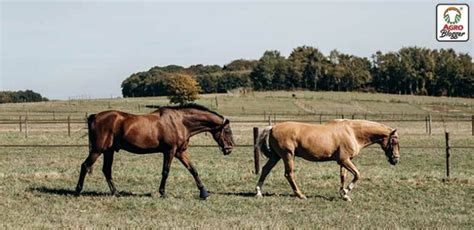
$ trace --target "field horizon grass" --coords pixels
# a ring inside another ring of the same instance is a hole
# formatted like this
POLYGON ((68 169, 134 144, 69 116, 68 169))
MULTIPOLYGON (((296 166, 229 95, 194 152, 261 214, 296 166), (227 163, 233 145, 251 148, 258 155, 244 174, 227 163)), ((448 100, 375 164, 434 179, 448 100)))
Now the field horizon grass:
MULTIPOLYGON (((474 159, 472 148, 452 148, 451 159, 451 179, 445 179, 444 130, 450 131, 453 146, 474 146, 470 121, 454 121, 443 123, 437 120, 433 124, 433 136, 426 135, 424 122, 384 122, 399 129, 401 144, 401 163, 395 167, 390 165, 379 147, 364 149, 354 162, 362 174, 362 179, 352 194, 353 202, 345 202, 339 198, 339 166, 334 162, 313 163, 296 158, 296 181, 308 199, 299 201, 292 194, 291 189, 283 174, 283 166, 281 162, 274 168, 263 186, 264 199, 254 198, 254 188, 259 176, 253 173, 253 149, 249 147, 237 147, 230 156, 223 156, 218 147, 202 148, 193 145, 216 144, 209 135, 196 135, 191 141, 190 156, 211 196, 206 202, 198 199, 198 191, 190 174, 177 160, 173 161, 166 189, 169 198, 161 199, 157 191, 161 176, 162 154, 137 155, 122 151, 115 154, 113 176, 121 197, 110 196, 108 187, 102 172, 102 156, 94 166, 94 172, 86 177, 82 196, 72 195, 78 178, 80 165, 87 155, 87 147, 61 148, 0 148, 0 227, 6 228, 274 228, 397 228, 473 229, 474 159), (431 146, 440 148, 410 148, 405 146, 431 146)), ((474 99, 355 93, 317 92, 280 92, 256 92, 245 95, 205 95, 197 102, 218 111, 232 120, 263 120, 263 113, 282 113, 289 120, 301 119, 303 115, 309 119, 316 119, 306 109, 311 109, 323 113, 348 113, 389 114, 432 114, 436 116, 472 116, 474 99)), ((146 113, 153 110, 144 105, 166 105, 166 97, 60 101, 0 105, 0 119, 15 119, 26 113, 39 119, 51 119, 53 110, 58 120, 70 115, 79 118, 102 110, 117 109, 137 113, 146 113)), ((74 125, 72 136, 68 137, 64 124, 31 124, 29 138, 14 125, 0 123, 0 144, 87 144, 83 124, 74 125)), ((252 127, 265 127, 265 122, 249 123, 232 123, 235 139, 238 144, 252 144, 252 127)), ((262 156, 262 166, 267 160, 262 156)))

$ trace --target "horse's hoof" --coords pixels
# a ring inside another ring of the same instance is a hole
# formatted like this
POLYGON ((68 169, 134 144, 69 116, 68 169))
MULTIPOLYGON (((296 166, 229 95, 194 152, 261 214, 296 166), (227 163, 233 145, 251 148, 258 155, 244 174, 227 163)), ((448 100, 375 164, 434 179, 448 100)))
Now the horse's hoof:
POLYGON ((119 197, 122 195, 118 192, 113 192, 112 191, 111 196, 115 197, 119 197))
POLYGON ((160 192, 160 198, 165 199, 168 197, 166 193, 162 192, 160 192))
POLYGON ((263 198, 263 197, 262 193, 258 193, 254 196, 257 198, 263 198))
POLYGON ((200 191, 200 199, 202 200, 206 200, 209 196, 209 194, 207 190, 204 189, 200 191))
POLYGON ((341 197, 343 200, 351 202, 349 201, 352 201, 350 197, 347 195, 345 195, 341 197))
POLYGON ((306 200, 308 198, 304 195, 297 195, 298 198, 304 200, 306 200))

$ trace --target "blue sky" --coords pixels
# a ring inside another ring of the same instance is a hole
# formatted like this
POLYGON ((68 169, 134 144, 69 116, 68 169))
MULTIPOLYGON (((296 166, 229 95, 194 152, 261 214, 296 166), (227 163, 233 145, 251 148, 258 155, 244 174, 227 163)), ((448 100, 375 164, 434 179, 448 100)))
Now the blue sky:
POLYGON ((453 43, 440 43, 435 40, 435 7, 437 3, 433 1, 335 1, 297 2, 299 3, 265 1, 261 2, 156 2, 146 1, 136 2, 126 1, 84 2, 60 1, 11 2, 1 0, 1 61, 0 90, 14 90, 31 89, 53 99, 65 99, 82 95, 92 97, 115 97, 121 95, 120 83, 132 73, 147 70, 154 66, 173 64, 188 66, 194 64, 225 64, 235 59, 259 59, 265 50, 278 50, 287 57, 292 49, 303 44, 316 47, 326 54, 333 49, 360 56, 368 57, 377 51, 395 51, 405 46, 416 46, 432 48, 452 48, 459 52, 473 53, 472 38, 469 42, 453 43))

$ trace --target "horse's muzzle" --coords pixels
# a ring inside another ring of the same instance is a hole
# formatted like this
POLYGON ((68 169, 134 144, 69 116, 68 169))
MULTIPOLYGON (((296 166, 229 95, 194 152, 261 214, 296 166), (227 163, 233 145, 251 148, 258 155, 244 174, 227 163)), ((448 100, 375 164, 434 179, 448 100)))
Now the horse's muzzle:
POLYGON ((400 160, 399 157, 391 157, 393 158, 389 158, 389 163, 392 165, 396 165, 399 161, 400 160))
POLYGON ((228 155, 232 152, 233 148, 229 147, 227 148, 223 148, 222 150, 224 155, 228 155))

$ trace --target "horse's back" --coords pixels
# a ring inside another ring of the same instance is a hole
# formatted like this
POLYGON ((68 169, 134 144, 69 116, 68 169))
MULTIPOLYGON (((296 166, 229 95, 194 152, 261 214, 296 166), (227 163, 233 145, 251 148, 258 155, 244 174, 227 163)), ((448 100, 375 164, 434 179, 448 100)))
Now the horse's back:
POLYGON ((302 157, 308 160, 317 161, 331 159, 343 141, 345 141, 347 135, 350 131, 348 127, 332 124, 324 124, 324 125, 295 122, 281 122, 272 127, 272 135, 275 139, 277 143, 276 147, 282 151, 290 152, 294 152, 295 155, 302 157))
POLYGON ((94 133, 96 149, 99 151, 105 151, 111 149, 117 151, 121 148, 131 152, 149 152, 154 151, 158 148, 159 144, 158 118, 157 115, 151 114, 137 115, 115 110, 108 110, 96 114, 94 119, 92 122, 90 131, 94 133))

